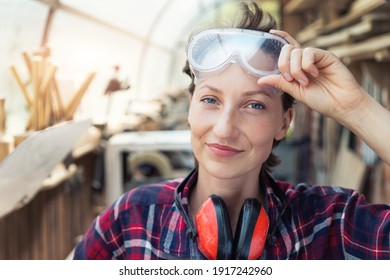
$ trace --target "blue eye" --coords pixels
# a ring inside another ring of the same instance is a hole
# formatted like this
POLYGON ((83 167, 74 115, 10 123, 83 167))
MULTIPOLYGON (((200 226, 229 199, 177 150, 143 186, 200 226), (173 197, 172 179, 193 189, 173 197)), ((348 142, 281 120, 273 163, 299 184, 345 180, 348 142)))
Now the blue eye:
POLYGON ((265 106, 263 104, 259 103, 250 103, 248 106, 249 108, 259 110, 265 109, 265 106))
POLYGON ((216 99, 209 97, 205 98, 200 101, 210 104, 215 104, 217 103, 216 99))

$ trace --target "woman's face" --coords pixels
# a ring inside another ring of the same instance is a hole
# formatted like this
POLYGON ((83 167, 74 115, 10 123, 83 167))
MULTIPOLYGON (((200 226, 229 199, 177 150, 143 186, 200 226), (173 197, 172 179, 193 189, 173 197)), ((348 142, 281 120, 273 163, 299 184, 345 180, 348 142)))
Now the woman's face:
POLYGON ((220 74, 202 81, 197 85, 193 94, 190 98, 190 106, 188 119, 192 133, 191 139, 194 154, 201 168, 216 178, 227 179, 248 175, 258 176, 262 165, 271 153, 274 140, 281 140, 285 135, 292 117, 292 108, 284 113, 281 96, 261 88, 257 84, 255 79, 248 75, 238 64, 231 64, 220 74))

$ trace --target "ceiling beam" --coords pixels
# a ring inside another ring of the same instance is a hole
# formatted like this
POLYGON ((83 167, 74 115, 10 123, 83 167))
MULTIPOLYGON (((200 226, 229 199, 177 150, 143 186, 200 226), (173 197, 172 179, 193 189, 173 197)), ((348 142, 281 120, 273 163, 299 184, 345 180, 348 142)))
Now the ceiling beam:
POLYGON ((110 23, 99 18, 89 14, 67 5, 62 4, 59 0, 33 0, 47 5, 52 9, 56 10, 60 10, 89 21, 100 25, 112 30, 116 32, 132 38, 139 41, 150 44, 150 45, 159 49, 165 52, 170 52, 171 50, 164 45, 158 44, 152 41, 147 37, 142 36, 110 23))

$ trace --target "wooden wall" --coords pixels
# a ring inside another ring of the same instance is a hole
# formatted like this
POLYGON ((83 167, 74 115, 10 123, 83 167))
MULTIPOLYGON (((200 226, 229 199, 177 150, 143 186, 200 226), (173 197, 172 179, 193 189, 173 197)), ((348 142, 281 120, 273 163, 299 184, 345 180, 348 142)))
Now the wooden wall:
MULTIPOLYGON (((379 102, 390 110, 390 0, 337 0, 332 1, 310 0, 281 0, 282 10, 282 28, 295 37, 302 45, 327 49, 337 55, 349 68, 363 87, 379 102)), ((302 106, 298 106, 297 116, 311 116, 298 120, 295 128, 294 137, 302 137, 306 136, 308 128, 311 141, 310 164, 306 169, 312 171, 310 177, 313 183, 341 185, 347 187, 354 188, 366 194, 370 202, 385 203, 390 204, 390 167, 379 160, 377 156, 359 139, 332 120, 313 112, 302 106), (340 141, 344 137, 346 141, 340 141)))
POLYGON ((94 217, 93 206, 91 192, 91 185, 95 167, 95 159, 96 155, 94 152, 90 152, 75 160, 75 164, 77 168, 70 178, 58 185, 43 189, 26 205, 0 219, 0 259, 7 259, 48 260, 65 259, 74 247, 76 237, 83 234, 94 217))

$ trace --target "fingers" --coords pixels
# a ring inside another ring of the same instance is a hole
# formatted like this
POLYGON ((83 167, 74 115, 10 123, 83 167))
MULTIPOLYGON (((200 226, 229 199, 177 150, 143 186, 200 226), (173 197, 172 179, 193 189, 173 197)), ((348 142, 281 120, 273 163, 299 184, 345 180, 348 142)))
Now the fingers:
POLYGON ((290 66, 290 72, 292 77, 301 85, 306 86, 309 84, 309 75, 312 77, 317 77, 319 73, 318 69, 316 65, 316 54, 315 49, 311 48, 307 48, 303 49, 299 48, 296 48, 291 51, 289 64, 290 66))
POLYGON ((309 82, 307 77, 303 70, 302 61, 303 52, 302 49, 300 49, 296 48, 291 51, 290 58, 290 64, 289 62, 291 76, 302 85, 306 86, 309 82))
POLYGON ((286 32, 285 31, 272 29, 271 31, 270 29, 270 33, 277 35, 285 39, 292 45, 297 48, 300 48, 300 46, 299 42, 294 39, 291 35, 286 32))
POLYGON ((302 70, 314 77, 316 77, 320 74, 316 65, 317 59, 316 50, 312 48, 305 48, 304 50, 303 48, 302 63, 302 70))
POLYGON ((293 87, 297 85, 288 81, 280 75, 268 75, 270 76, 265 76, 260 78, 256 83, 260 86, 270 86, 278 89, 284 92, 289 92, 289 93, 293 92, 293 87))
POLYGON ((282 48, 281 53, 279 57, 278 66, 280 71, 284 77, 289 83, 295 81, 304 86, 306 86, 309 82, 309 78, 307 77, 306 70, 309 69, 313 71, 312 66, 312 62, 311 64, 312 59, 305 56, 303 49, 295 47, 291 45, 287 45, 282 48))
POLYGON ((290 63, 291 53, 294 49, 295 47, 292 45, 285 45, 282 49, 280 54, 278 64, 279 70, 283 75, 287 81, 292 82, 294 79, 291 74, 290 63))
POLYGON ((282 37, 286 39, 290 44, 283 47, 279 59, 278 66, 280 71, 283 75, 286 80, 290 82, 296 81, 303 86, 307 86, 310 80, 308 75, 315 77, 318 77, 319 72, 315 64, 316 60, 315 49, 311 48, 306 48, 302 49, 299 43, 290 35, 287 32, 279 30, 271 30, 270 33, 275 34, 282 37))
POLYGON ((290 45, 291 46, 284 46, 280 55, 278 65, 280 72, 282 73, 286 80, 290 82, 295 81, 304 86, 308 86, 311 77, 317 77, 319 73, 318 69, 316 65, 316 57, 315 50, 311 48, 296 48, 290 45))

